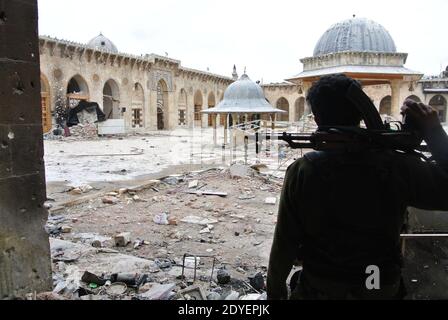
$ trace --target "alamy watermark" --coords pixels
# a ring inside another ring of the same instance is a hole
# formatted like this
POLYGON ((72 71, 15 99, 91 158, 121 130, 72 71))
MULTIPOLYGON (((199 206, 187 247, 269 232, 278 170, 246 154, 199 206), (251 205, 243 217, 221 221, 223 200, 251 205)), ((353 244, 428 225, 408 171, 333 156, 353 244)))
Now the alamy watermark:
POLYGON ((380 282, 380 268, 375 265, 371 265, 366 268, 366 274, 369 275, 367 278, 365 283, 368 290, 379 290, 381 289, 380 282))

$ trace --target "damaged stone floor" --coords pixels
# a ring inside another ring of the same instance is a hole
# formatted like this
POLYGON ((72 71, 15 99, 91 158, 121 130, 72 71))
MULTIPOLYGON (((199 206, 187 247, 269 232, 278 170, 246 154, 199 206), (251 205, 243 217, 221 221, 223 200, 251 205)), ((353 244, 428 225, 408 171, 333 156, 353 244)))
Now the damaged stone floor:
MULTIPOLYGON (((202 141, 212 138, 212 130, 200 130, 205 137, 191 133, 186 135, 178 132, 164 134, 156 133, 89 140, 68 139, 45 142, 47 173, 49 219, 47 230, 51 235, 55 296, 43 295, 43 299, 61 298, 90 300, 103 299, 139 299, 143 300, 192 299, 232 300, 240 298, 250 300, 265 299, 264 286, 284 173, 287 165, 303 154, 296 151, 283 152, 276 145, 256 158, 252 144, 247 152, 242 148, 224 150, 202 141), (194 275, 194 255, 198 256, 196 281, 194 275), (183 264, 185 268, 182 279, 183 264)), ((441 239, 408 240, 406 248, 404 278, 411 299, 448 299, 448 241, 441 239)))
MULTIPOLYGON (((55 286, 57 293, 74 294, 73 290, 83 289, 84 299, 103 298, 115 299, 144 298, 138 291, 130 289, 123 295, 106 294, 113 289, 97 289, 95 284, 84 283, 80 280, 85 270, 100 277, 114 274, 147 274, 151 283, 157 283, 156 292, 162 284, 169 290, 167 298, 185 298, 180 292, 188 286, 198 285, 209 298, 224 299, 230 294, 248 298, 262 298, 263 285, 249 278, 261 273, 262 279, 266 276, 269 254, 275 226, 282 180, 259 173, 264 167, 253 169, 243 165, 235 165, 228 169, 214 169, 167 178, 161 181, 153 181, 138 190, 121 189, 79 205, 52 212, 47 228, 53 236, 51 241, 55 275, 55 286), (197 280, 194 284, 194 259, 187 258, 185 279, 181 279, 184 254, 200 256, 197 268, 197 280), (218 271, 224 268, 230 277, 230 282, 217 279, 218 271), (126 239, 114 237, 124 233, 126 239), (216 266, 212 270, 214 257, 216 266), (220 195, 207 195, 216 193, 220 195)), ((140 287, 140 293, 151 286, 140 287)))

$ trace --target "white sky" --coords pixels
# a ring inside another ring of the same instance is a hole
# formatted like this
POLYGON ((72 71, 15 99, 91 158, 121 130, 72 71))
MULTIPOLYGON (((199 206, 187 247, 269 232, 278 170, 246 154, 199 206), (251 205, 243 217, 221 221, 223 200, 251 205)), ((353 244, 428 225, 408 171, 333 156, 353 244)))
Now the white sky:
POLYGON ((368 0, 310 0, 304 1, 290 0, 104 0, 39 0, 39 34, 85 43, 101 32, 113 41, 121 52, 136 54, 154 53, 164 55, 168 51, 169 57, 181 60, 183 66, 212 72, 229 76, 235 63, 240 75, 246 65, 249 77, 266 82, 279 82, 300 72, 302 68, 299 59, 312 55, 314 47, 322 34, 333 24, 356 15, 371 19, 383 25, 392 35, 399 51, 410 53, 406 67, 427 74, 437 74, 448 65, 448 40, 446 35, 447 25, 448 0, 368 0))

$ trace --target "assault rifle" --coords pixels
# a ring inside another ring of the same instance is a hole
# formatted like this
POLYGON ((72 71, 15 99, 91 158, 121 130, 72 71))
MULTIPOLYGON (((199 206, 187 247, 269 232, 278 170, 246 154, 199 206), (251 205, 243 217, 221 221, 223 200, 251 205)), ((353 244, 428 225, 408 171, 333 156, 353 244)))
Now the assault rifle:
MULTIPOLYGON (((404 116, 404 123, 396 122, 396 130, 391 130, 391 123, 387 124, 383 123, 380 115, 372 101, 357 85, 353 84, 347 92, 346 97, 357 107, 361 114, 367 129, 352 127, 321 127, 316 132, 309 134, 284 133, 282 134, 269 134, 265 136, 267 140, 277 139, 287 142, 292 149, 313 149, 319 151, 339 150, 348 151, 358 151, 370 149, 387 149, 411 153, 417 153, 424 158, 427 158, 420 152, 428 152, 427 146, 422 144, 422 140, 414 126, 410 117, 404 116)), ((255 140, 259 141, 259 135, 257 132, 255 140)))

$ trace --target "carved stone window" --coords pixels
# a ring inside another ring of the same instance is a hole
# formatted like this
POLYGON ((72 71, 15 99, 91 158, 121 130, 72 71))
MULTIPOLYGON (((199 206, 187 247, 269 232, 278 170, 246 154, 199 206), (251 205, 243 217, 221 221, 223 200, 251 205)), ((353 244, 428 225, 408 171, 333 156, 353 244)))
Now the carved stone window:
POLYGON ((141 109, 133 109, 132 116, 132 127, 135 128, 142 128, 143 126, 143 110, 141 109))

